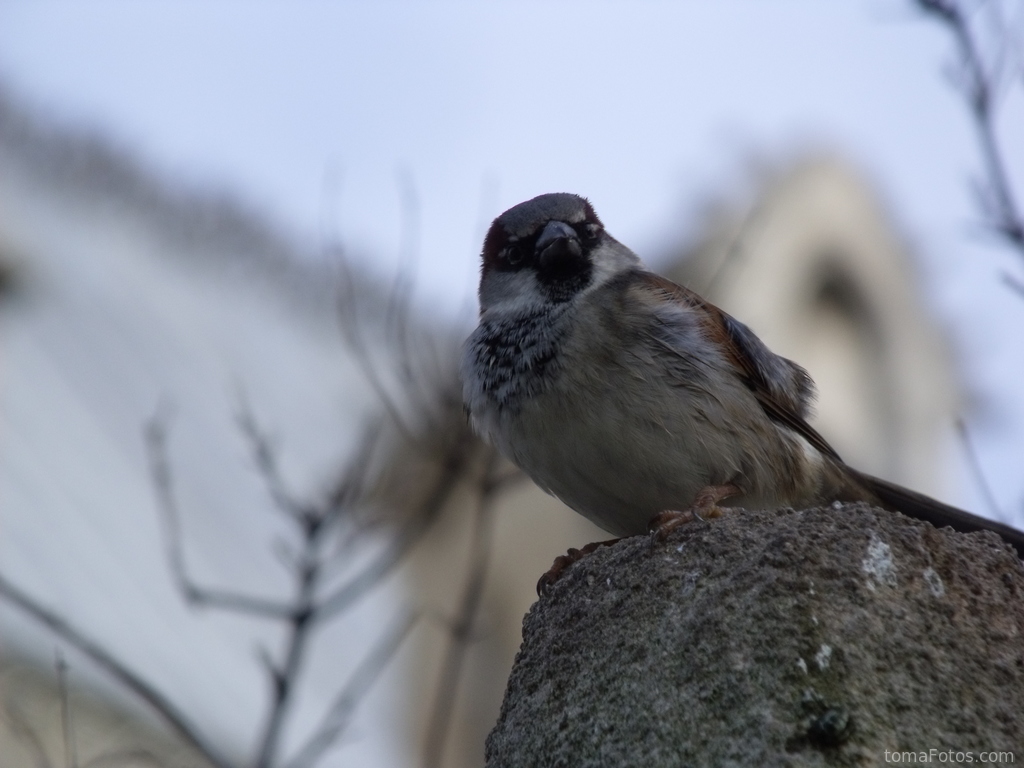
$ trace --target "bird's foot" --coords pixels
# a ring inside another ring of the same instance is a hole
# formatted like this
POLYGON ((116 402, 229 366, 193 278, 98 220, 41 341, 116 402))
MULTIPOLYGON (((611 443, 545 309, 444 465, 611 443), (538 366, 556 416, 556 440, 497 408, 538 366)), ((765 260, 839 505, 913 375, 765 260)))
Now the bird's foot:
POLYGON ((555 582, 559 580, 566 569, 574 563, 601 547, 612 545, 622 540, 618 538, 610 540, 590 543, 581 549, 570 548, 565 555, 560 556, 555 559, 551 567, 539 580, 536 587, 538 596, 543 596, 548 592, 555 582))
POLYGON ((654 517, 647 525, 654 541, 662 541, 673 531, 682 526, 695 520, 702 521, 721 516, 723 511, 718 505, 722 500, 739 494, 740 490, 735 485, 729 484, 715 486, 706 486, 699 491, 691 507, 685 511, 673 510, 666 510, 654 517))

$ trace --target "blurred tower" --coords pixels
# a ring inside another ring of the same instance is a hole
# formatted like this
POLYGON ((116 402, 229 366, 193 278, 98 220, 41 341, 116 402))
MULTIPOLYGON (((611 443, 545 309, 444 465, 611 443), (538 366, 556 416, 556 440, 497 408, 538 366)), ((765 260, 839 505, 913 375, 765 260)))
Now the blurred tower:
POLYGON ((959 405, 957 382, 943 335, 924 304, 921 282, 904 241, 886 216, 877 194, 846 164, 836 157, 818 156, 801 161, 765 181, 752 206, 720 206, 709 214, 704 232, 695 244, 681 249, 669 274, 678 282, 691 287, 751 327, 772 350, 805 366, 818 385, 815 425, 849 463, 871 473, 941 497, 949 492, 944 471, 959 405))

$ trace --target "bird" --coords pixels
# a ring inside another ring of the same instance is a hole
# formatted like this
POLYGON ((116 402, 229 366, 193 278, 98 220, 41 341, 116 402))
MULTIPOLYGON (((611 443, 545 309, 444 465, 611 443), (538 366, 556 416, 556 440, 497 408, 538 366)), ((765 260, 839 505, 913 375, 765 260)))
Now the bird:
MULTIPOLYGON (((1024 557, 1024 533, 1002 523, 986 519, 850 467, 808 422, 816 388, 805 368, 770 351, 751 329, 693 291, 649 270, 634 252, 609 234, 587 198, 567 193, 542 194, 508 209, 493 221, 483 242, 479 288, 479 324, 463 345, 460 369, 464 403, 473 429, 543 489, 618 538, 655 532, 660 537, 684 522, 716 516, 723 508, 809 508, 839 502, 864 502, 958 531, 995 530, 1024 557)), ((538 591, 545 591, 572 561, 611 540, 568 551, 539 582, 538 591)))

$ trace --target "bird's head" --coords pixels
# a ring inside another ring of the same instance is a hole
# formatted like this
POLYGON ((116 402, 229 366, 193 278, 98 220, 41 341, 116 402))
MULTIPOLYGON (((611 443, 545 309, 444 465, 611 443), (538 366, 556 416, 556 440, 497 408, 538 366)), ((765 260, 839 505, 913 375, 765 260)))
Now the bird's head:
POLYGON ((501 304, 509 306, 564 303, 608 279, 613 273, 641 264, 634 254, 608 234, 589 201, 575 194, 553 193, 539 196, 510 208, 494 220, 483 243, 480 295, 481 312, 501 304))

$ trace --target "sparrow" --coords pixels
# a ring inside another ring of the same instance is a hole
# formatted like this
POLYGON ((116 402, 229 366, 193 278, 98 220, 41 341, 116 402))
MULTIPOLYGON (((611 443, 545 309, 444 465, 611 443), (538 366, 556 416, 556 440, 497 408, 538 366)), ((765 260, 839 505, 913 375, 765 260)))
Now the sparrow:
MULTIPOLYGON (((662 535, 680 522, 721 512, 719 507, 800 508, 861 501, 959 531, 993 530, 1024 554, 1024 533, 853 469, 808 423, 815 385, 804 368, 771 352, 748 327, 690 290, 647 270, 638 255, 608 234, 589 201, 572 193, 544 194, 510 208, 495 219, 484 240, 479 288, 479 324, 464 345, 460 368, 464 401, 474 430, 526 473, 537 485, 615 536, 628 537, 654 529, 662 535)), ((561 568, 601 542, 562 558, 561 568)))

